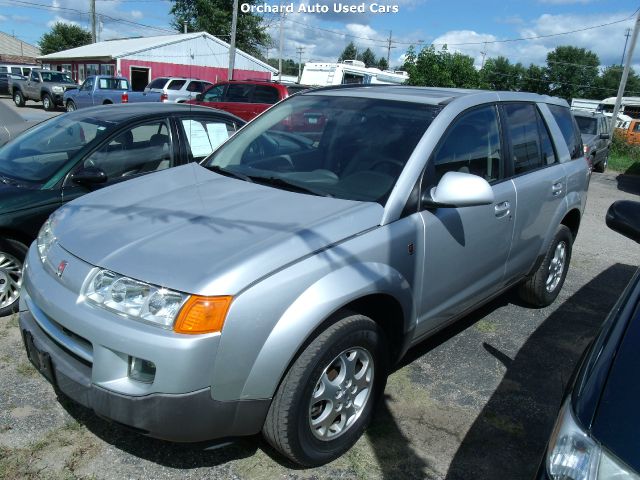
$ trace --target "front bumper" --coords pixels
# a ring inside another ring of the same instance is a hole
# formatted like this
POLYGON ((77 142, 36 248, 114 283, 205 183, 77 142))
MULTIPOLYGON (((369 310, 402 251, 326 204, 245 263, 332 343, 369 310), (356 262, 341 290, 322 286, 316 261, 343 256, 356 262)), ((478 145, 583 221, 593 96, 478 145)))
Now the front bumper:
POLYGON ((26 263, 19 318, 20 329, 30 360, 58 391, 105 418, 132 428, 146 435, 171 441, 192 442, 232 436, 250 435, 260 432, 270 404, 270 399, 217 401, 211 390, 211 371, 219 337, 179 335, 133 321, 115 317, 77 302, 80 283, 91 267, 58 247, 50 252, 47 266, 43 266, 32 245, 26 263), (127 365, 129 356, 151 360, 156 366, 156 375, 152 383, 146 385, 128 378, 127 365), (50 274, 50 259, 57 263, 62 255, 69 263, 62 279, 50 274))

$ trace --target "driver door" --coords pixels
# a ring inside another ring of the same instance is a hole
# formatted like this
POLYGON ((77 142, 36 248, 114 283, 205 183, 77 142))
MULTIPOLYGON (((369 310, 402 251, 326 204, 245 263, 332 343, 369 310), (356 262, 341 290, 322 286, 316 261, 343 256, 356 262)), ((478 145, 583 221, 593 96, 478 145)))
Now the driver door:
POLYGON ((456 119, 447 132, 428 163, 422 184, 422 194, 431 190, 445 173, 450 171, 474 174, 485 178, 493 188, 494 204, 464 207, 427 207, 418 213, 422 220, 423 228, 419 235, 423 269, 421 279, 421 297, 419 301, 417 336, 423 336, 503 288, 506 264, 509 254, 514 226, 516 199, 515 187, 508 177, 504 144, 501 138, 497 109, 495 105, 486 105, 469 110, 456 119))
POLYGON ((77 108, 87 107, 93 105, 92 94, 95 78, 90 76, 82 85, 73 99, 75 101, 77 108))

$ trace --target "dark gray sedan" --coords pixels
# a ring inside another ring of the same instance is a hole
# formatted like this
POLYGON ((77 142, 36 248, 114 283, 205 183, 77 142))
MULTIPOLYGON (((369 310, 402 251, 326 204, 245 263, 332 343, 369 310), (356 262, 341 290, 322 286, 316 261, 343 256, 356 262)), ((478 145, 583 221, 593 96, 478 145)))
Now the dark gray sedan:
POLYGON ((48 216, 62 204, 96 189, 153 172, 203 159, 246 122, 226 112, 189 105, 152 104, 148 103, 93 107, 58 116, 31 129, 0 148, 0 315, 6 315, 16 307, 22 280, 22 264, 29 245, 48 216))

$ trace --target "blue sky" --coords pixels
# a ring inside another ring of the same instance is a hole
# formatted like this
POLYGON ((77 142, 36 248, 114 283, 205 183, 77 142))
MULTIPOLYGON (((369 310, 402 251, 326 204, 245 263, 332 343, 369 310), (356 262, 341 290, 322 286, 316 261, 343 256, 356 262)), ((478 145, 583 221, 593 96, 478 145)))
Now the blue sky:
MULTIPOLYGON (((392 65, 400 64, 409 44, 448 44, 450 49, 473 56, 479 66, 483 50, 488 58, 502 55, 515 62, 543 64, 548 52, 559 45, 572 45, 587 48, 597 53, 603 65, 620 62, 625 40, 625 29, 634 27, 632 19, 614 23, 631 16, 640 6, 640 1, 620 0, 513 0, 455 1, 413 0, 346 1, 318 0, 318 4, 329 6, 329 13, 296 13, 287 16, 285 23, 285 56, 293 58, 297 47, 304 47, 303 61, 334 61, 347 43, 352 40, 362 49, 369 47, 378 55, 386 55, 385 40, 393 30, 392 65), (334 3, 365 6, 366 13, 336 14, 332 12, 334 3), (373 4, 397 6, 398 13, 370 13, 369 6, 373 4), (524 41, 503 41, 518 38, 551 35, 580 29, 574 34, 547 37, 524 41), (602 27, 585 30, 585 28, 609 23, 602 27)), ((57 21, 70 22, 89 28, 89 0, 0 0, 0 30, 34 44, 57 21)), ((100 39, 167 34, 170 29, 170 2, 161 0, 96 0, 97 11, 102 17, 100 39)), ((264 19, 271 25, 270 31, 277 45, 278 33, 278 15, 266 14, 264 19)), ((268 51, 270 57, 277 56, 277 48, 268 51)), ((267 0, 267 5, 277 5, 279 1, 267 0)), ((298 9, 300 0, 293 0, 294 9, 298 9)), ((639 51, 633 64, 638 64, 639 51)))

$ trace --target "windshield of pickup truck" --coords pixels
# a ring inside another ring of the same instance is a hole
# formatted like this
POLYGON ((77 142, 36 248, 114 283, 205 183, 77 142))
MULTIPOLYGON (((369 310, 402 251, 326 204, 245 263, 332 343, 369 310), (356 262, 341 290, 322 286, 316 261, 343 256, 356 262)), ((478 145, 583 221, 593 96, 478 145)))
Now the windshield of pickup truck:
POLYGON ((43 82, 60 83, 69 83, 73 84, 74 82, 69 75, 59 72, 40 72, 43 82))
POLYGON ((18 181, 30 183, 43 183, 53 176, 62 167, 80 150, 93 141, 99 142, 101 136, 106 133, 112 125, 95 118, 80 118, 76 115, 70 118, 65 114, 47 121, 30 129, 12 141, 0 147, 0 176, 18 181))
POLYGON ((416 145, 441 107, 401 101, 317 94, 294 96, 275 106, 248 124, 211 156, 203 161, 202 165, 218 173, 284 189, 351 200, 385 202, 416 145))
POLYGON ((129 85, 127 80, 122 78, 99 78, 98 85, 99 89, 123 90, 124 91, 129 90, 129 85))

